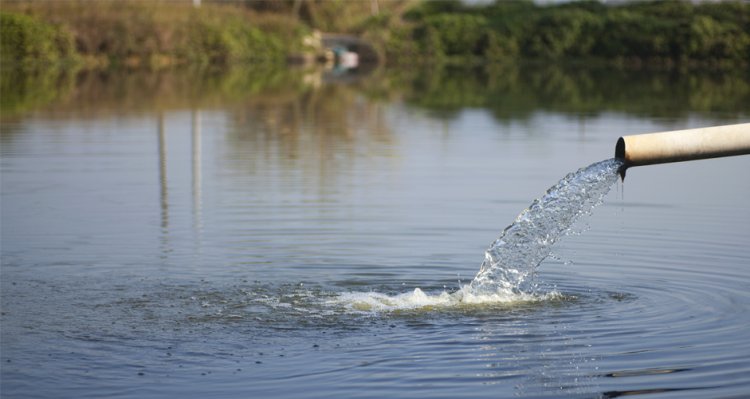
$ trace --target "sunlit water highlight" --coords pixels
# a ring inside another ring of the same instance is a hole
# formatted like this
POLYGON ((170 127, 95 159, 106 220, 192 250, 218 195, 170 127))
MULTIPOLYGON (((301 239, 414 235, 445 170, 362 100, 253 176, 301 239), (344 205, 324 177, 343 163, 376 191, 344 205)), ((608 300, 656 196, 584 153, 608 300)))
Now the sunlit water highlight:
POLYGON ((603 199, 617 180, 617 172, 622 163, 616 159, 608 159, 590 165, 568 174, 520 213, 513 223, 507 227, 485 252, 485 258, 478 273, 471 283, 460 287, 457 291, 450 293, 446 291, 434 294, 425 293, 418 287, 411 292, 389 295, 375 292, 342 294, 328 303, 342 304, 350 310, 368 312, 394 311, 409 309, 441 309, 459 306, 478 305, 507 304, 544 301, 563 297, 558 291, 540 292, 535 279, 537 268, 551 253, 553 245, 562 237, 570 233, 575 223, 583 216, 590 215, 594 208, 602 203, 603 199))

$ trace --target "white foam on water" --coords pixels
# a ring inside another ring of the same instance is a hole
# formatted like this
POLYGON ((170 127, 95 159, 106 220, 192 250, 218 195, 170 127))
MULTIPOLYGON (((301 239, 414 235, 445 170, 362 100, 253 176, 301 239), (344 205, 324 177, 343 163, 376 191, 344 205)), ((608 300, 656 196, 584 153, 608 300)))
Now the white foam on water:
POLYGON ((455 308, 477 307, 499 305, 508 306, 559 299, 563 296, 556 291, 541 294, 537 293, 520 293, 503 289, 492 292, 476 292, 470 286, 466 285, 454 292, 426 293, 417 287, 413 291, 399 294, 391 295, 375 292, 359 292, 343 293, 327 301, 327 305, 342 306, 349 311, 378 313, 411 310, 447 310, 455 308))

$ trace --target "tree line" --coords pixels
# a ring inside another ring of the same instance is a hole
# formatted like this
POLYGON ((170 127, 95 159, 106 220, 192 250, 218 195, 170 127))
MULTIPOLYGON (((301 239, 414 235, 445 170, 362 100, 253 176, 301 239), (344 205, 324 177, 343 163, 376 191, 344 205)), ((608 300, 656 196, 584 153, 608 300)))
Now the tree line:
POLYGON ((438 63, 464 64, 499 63, 521 60, 540 60, 544 61, 581 60, 634 65, 640 64, 750 66, 750 3, 737 1, 696 3, 684 1, 625 2, 612 5, 589 1, 545 5, 527 1, 498 1, 492 4, 473 5, 457 0, 428 1, 398 0, 384 1, 300 0, 219 2, 204 0, 198 9, 189 2, 104 1, 100 2, 57 1, 53 2, 6 1, 0 15, 0 60, 3 64, 40 65, 83 62, 87 66, 169 67, 177 65, 224 65, 240 63, 283 63, 293 55, 310 51, 304 39, 316 30, 354 34, 372 42, 384 60, 391 64, 438 63))
POLYGON ((680 1, 629 2, 613 5, 590 1, 546 6, 528 2, 499 2, 483 6, 470 6, 458 1, 422 2, 403 16, 410 23, 402 28, 392 47, 392 58, 400 58, 408 54, 431 58, 462 62, 473 59, 500 61, 520 58, 545 60, 578 59, 597 59, 622 63, 655 62, 659 63, 746 64, 750 61, 750 2, 708 2, 696 3, 680 1))

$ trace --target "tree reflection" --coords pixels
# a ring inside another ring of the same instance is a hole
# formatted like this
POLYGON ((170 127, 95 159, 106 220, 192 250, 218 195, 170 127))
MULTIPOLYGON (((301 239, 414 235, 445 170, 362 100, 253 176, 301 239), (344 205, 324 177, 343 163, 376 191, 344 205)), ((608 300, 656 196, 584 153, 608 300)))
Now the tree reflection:
POLYGON ((156 72, 122 70, 74 72, 2 69, 2 118, 17 117, 28 111, 53 110, 57 118, 93 116, 109 113, 149 112, 155 109, 168 110, 249 105, 254 108, 281 105, 279 112, 288 114, 290 103, 313 108, 307 110, 300 108, 297 112, 317 111, 329 123, 333 120, 327 117, 345 107, 348 115, 353 109, 350 101, 358 95, 367 103, 403 97, 412 106, 434 111, 442 118, 449 119, 464 108, 487 108, 500 121, 524 119, 539 111, 579 115, 606 112, 620 112, 633 115, 666 118, 680 118, 696 113, 704 116, 734 118, 746 116, 750 99, 750 82, 745 69, 720 70, 642 69, 582 65, 510 63, 467 68, 432 65, 410 68, 379 70, 369 74, 349 74, 332 77, 323 71, 256 66, 201 70, 188 69, 156 72))
POLYGON ((406 84, 405 96, 410 104, 439 112, 442 117, 450 118, 459 111, 468 107, 489 109, 499 121, 509 121, 528 118, 531 114, 540 111, 577 115, 592 115, 604 112, 619 112, 632 115, 675 119, 698 113, 711 117, 737 118, 746 115, 750 101, 750 83, 744 78, 748 71, 656 70, 628 69, 567 65, 508 64, 474 68, 437 68, 412 73, 404 78, 410 84, 406 84))
POLYGON ((318 190, 313 195, 319 200, 325 200, 337 184, 330 180, 352 175, 351 171, 358 167, 366 167, 366 163, 375 160, 372 167, 379 167, 382 159, 392 158, 394 136, 385 118, 384 103, 367 99, 359 85, 328 84, 309 88, 295 96, 275 99, 272 103, 265 98, 256 98, 233 110, 231 114, 234 124, 230 134, 230 156, 242 168, 253 171, 275 165, 284 173, 293 174, 299 172, 302 176, 282 175, 281 180, 299 187, 304 191, 308 189, 318 190))

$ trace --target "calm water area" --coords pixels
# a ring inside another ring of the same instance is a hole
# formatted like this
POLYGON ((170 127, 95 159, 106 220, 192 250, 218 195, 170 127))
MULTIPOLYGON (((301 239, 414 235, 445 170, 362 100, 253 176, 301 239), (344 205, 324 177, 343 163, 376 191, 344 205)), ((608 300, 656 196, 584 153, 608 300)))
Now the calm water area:
POLYGON ((30 73, 4 70, 0 132, 0 246, 0 397, 5 398, 443 398, 608 398, 630 395, 652 398, 737 398, 750 396, 750 156, 631 168, 624 182, 616 181, 600 206, 568 230, 532 275, 534 294, 473 302, 454 299, 478 274, 488 248, 525 208, 571 171, 611 158, 620 135, 749 122, 750 88, 747 72, 666 71, 520 65, 497 68, 335 71, 243 68, 209 72, 30 73))

